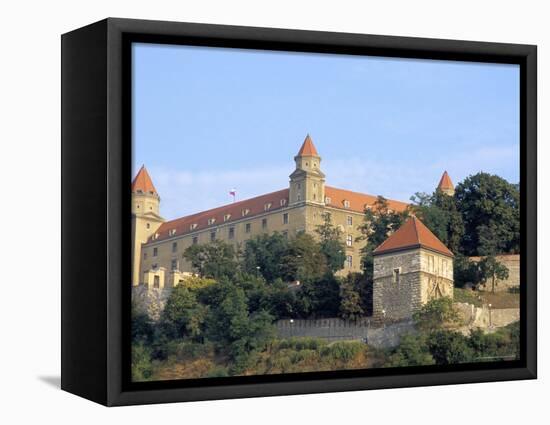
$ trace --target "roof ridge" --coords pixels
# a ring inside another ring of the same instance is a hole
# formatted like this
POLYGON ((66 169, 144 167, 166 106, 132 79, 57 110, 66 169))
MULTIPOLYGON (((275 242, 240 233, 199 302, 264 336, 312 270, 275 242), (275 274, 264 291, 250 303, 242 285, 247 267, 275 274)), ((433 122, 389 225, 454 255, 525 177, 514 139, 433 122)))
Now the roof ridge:
POLYGON ((225 209, 229 207, 234 207, 238 206, 243 203, 258 199, 264 197, 277 194, 290 190, 287 188, 284 189, 278 190, 249 198, 232 203, 225 204, 221 206, 183 216, 164 222, 163 224, 168 224, 176 221, 181 220, 192 218, 195 216, 211 213, 217 212, 220 210, 225 209))

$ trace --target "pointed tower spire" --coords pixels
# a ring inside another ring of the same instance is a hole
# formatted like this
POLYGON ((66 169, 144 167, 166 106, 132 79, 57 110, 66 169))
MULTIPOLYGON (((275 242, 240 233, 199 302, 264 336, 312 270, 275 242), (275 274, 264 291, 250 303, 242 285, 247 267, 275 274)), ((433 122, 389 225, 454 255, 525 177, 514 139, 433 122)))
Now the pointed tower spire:
POLYGON ((146 194, 158 195, 158 194, 148 173, 144 165, 143 164, 133 181, 131 189, 134 194, 140 192, 146 194))
POLYGON ((442 192, 450 196, 453 196, 455 192, 455 189, 453 184, 447 172, 448 171, 444 171, 437 188, 438 189, 442 192))
POLYGON ((309 134, 308 133, 297 155, 298 156, 316 156, 318 157, 319 155, 317 151, 309 134))
POLYGON ((290 185, 289 204, 303 203, 310 202, 323 205, 325 197, 325 177, 321 170, 321 158, 318 153, 309 134, 308 133, 298 153, 294 158, 296 167, 295 171, 290 175, 290 185))

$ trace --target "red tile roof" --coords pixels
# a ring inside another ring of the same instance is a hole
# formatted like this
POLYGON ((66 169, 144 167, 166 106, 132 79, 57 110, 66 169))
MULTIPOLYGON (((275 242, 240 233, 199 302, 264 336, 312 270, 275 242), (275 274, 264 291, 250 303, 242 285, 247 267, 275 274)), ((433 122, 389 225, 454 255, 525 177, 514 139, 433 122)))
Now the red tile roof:
MULTIPOLYGON (((233 222, 240 219, 249 218, 266 212, 266 204, 272 204, 267 211, 272 212, 287 206, 289 197, 289 188, 241 201, 229 204, 180 218, 163 223, 156 232, 157 236, 155 240, 162 240, 172 236, 176 237, 189 233, 215 227, 221 224, 233 222), (243 217, 243 210, 248 210, 247 214, 243 217), (174 229, 176 233, 170 234, 174 229), (214 222, 209 223, 212 218, 214 222)), ((325 191, 331 202, 328 206, 363 213, 367 205, 373 205, 377 198, 374 196, 326 186, 325 191), (347 209, 344 204, 345 199, 349 201, 350 205, 347 209)), ((396 211, 402 211, 408 206, 404 202, 388 200, 390 208, 396 211)))
POLYGON ((448 171, 444 171, 439 183, 438 188, 442 190, 450 189, 454 189, 454 186, 447 172, 448 171))
MULTIPOLYGON (((345 201, 349 201, 349 206, 347 209, 358 212, 364 212, 367 205, 372 206, 377 201, 377 196, 336 188, 328 186, 325 186, 325 197, 331 201, 325 205, 338 208, 345 208, 345 201)), ((388 198, 388 207, 396 212, 402 212, 407 208, 408 204, 400 201, 390 200, 388 198)))
POLYGON ((317 151, 310 136, 308 134, 305 139, 297 155, 298 156, 319 156, 317 151))
POLYGON ((427 248, 445 255, 453 257, 453 253, 416 217, 411 217, 397 230, 372 252, 376 255, 389 252, 401 250, 409 248, 427 248))
POLYGON ((131 189, 133 193, 140 191, 144 193, 149 193, 153 194, 158 195, 158 194, 146 169, 143 164, 132 183, 131 189))

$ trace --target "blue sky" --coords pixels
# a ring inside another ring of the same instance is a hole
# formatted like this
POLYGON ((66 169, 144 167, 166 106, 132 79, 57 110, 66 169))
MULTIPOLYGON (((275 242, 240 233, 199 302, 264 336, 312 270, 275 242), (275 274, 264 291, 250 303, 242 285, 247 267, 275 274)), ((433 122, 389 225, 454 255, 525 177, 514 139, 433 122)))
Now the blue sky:
POLYGON ((232 202, 228 192, 235 186, 238 200, 288 187, 288 176, 294 169, 293 159, 306 135, 310 134, 320 154, 328 185, 406 201, 416 192, 432 192, 446 169, 455 183, 478 171, 495 173, 514 183, 519 181, 519 67, 514 65, 486 64, 370 57, 143 44, 134 44, 133 49, 133 122, 134 172, 145 164, 162 199, 161 214, 170 219, 232 202))

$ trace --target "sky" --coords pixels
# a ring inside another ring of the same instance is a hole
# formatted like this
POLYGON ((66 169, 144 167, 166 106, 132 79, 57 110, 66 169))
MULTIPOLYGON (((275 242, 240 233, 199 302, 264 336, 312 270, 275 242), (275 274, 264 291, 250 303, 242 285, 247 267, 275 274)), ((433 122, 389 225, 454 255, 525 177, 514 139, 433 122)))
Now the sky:
POLYGON ((455 184, 480 171, 497 174, 513 183, 519 182, 519 66, 515 65, 283 52, 135 43, 133 47, 132 82, 133 86, 132 127, 134 176, 141 165, 145 165, 161 198, 161 213, 167 220, 230 203, 229 190, 237 188, 237 201, 288 187, 288 177, 295 168, 293 159, 307 134, 311 137, 321 157, 327 185, 405 201, 417 192, 432 193, 446 169, 455 184))

